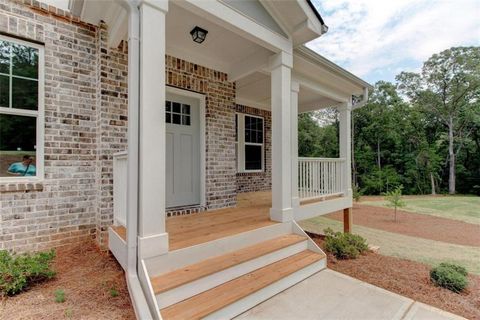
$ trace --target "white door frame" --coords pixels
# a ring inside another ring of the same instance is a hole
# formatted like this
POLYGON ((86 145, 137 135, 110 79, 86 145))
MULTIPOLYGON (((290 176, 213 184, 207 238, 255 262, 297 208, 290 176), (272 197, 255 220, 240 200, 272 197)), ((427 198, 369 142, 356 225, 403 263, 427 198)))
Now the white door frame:
POLYGON ((206 120, 205 115, 206 103, 206 99, 204 94, 166 85, 166 92, 177 95, 184 96, 192 98, 199 100, 199 120, 200 138, 199 136, 200 142, 200 206, 206 206, 206 120))

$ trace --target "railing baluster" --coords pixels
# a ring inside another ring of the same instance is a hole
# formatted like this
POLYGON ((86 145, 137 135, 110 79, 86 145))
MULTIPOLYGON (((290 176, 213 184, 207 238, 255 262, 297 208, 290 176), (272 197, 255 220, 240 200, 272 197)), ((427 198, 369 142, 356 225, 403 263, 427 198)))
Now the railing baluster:
POLYGON ((301 200, 320 198, 344 194, 345 190, 344 179, 346 164, 346 160, 342 158, 299 158, 298 165, 298 180, 299 196, 301 200))

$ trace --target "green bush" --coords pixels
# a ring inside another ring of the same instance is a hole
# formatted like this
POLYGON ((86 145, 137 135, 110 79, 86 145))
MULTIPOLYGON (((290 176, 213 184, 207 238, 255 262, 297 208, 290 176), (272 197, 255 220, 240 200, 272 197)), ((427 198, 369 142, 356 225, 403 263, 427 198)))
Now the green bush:
POLYGON ((324 230, 325 234, 325 246, 326 250, 332 253, 336 258, 341 259, 353 259, 357 258, 360 254, 368 250, 368 246, 365 239, 360 236, 349 233, 335 232, 332 229, 328 228, 324 230))
POLYGON ((55 252, 53 251, 30 254, 13 255, 5 250, 0 250, 0 295, 14 295, 28 288, 33 283, 54 277, 55 273, 51 268, 51 263, 55 256, 55 252))
POLYGON ((61 303, 65 302, 65 291, 62 289, 58 289, 54 291, 55 301, 57 303, 61 303))
POLYGON ((460 292, 466 287, 468 283, 467 276, 467 271, 464 267, 457 265, 449 263, 442 263, 438 266, 433 268, 430 272, 430 277, 433 283, 437 285, 445 288, 450 290, 454 292, 460 292))

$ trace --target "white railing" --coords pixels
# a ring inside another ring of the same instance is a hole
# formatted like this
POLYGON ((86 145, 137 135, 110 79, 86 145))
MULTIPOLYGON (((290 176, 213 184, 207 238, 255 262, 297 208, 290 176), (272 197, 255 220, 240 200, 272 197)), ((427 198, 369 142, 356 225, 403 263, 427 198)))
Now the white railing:
POLYGON ((344 185, 345 177, 345 169, 346 162, 344 158, 306 158, 300 157, 298 160, 298 174, 299 198, 302 200, 309 200, 319 198, 323 198, 331 196, 343 195, 345 191, 344 185))
POLYGON ((126 227, 127 200, 127 151, 122 151, 124 152, 119 152, 113 155, 113 189, 114 211, 114 225, 121 225, 126 227))

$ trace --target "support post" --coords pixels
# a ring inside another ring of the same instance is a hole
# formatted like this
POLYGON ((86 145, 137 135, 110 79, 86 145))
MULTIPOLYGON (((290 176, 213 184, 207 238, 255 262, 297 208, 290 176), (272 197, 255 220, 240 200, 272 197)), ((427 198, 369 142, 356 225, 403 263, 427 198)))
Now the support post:
POLYGON ((345 159, 343 171, 342 188, 344 191, 344 195, 349 201, 349 207, 344 209, 344 232, 351 232, 353 224, 353 217, 352 210, 353 202, 351 168, 351 117, 352 105, 350 102, 343 105, 338 108, 339 112, 340 125, 339 130, 339 137, 340 157, 345 159))
POLYGON ((291 148, 292 148, 291 155, 291 166, 292 174, 291 178, 292 182, 292 208, 298 208, 300 205, 298 185, 298 176, 299 172, 298 167, 298 106, 299 82, 292 79, 291 88, 291 148))
POLYGON ((340 158, 345 159, 343 171, 342 188, 345 192, 345 196, 352 198, 352 189, 351 166, 351 115, 352 107, 351 103, 346 103, 338 108, 340 124, 339 129, 339 138, 340 158))
POLYGON ((168 236, 166 232, 165 191, 165 68, 165 40, 166 34, 165 17, 168 10, 168 0, 143 0, 140 5, 140 74, 140 91, 139 162, 139 237, 138 241, 139 255, 142 259, 154 256, 168 252, 168 236))
POLYGON ((352 208, 346 208, 343 210, 344 228, 344 233, 351 233, 352 231, 353 223, 353 219, 352 208))
POLYGON ((292 199, 292 172, 291 168, 292 164, 291 153, 292 152, 291 143, 291 69, 293 65, 293 58, 291 54, 284 52, 280 52, 271 57, 269 62, 271 73, 271 97, 272 119, 272 207, 270 210, 270 216, 273 221, 285 222, 293 220, 292 199))

